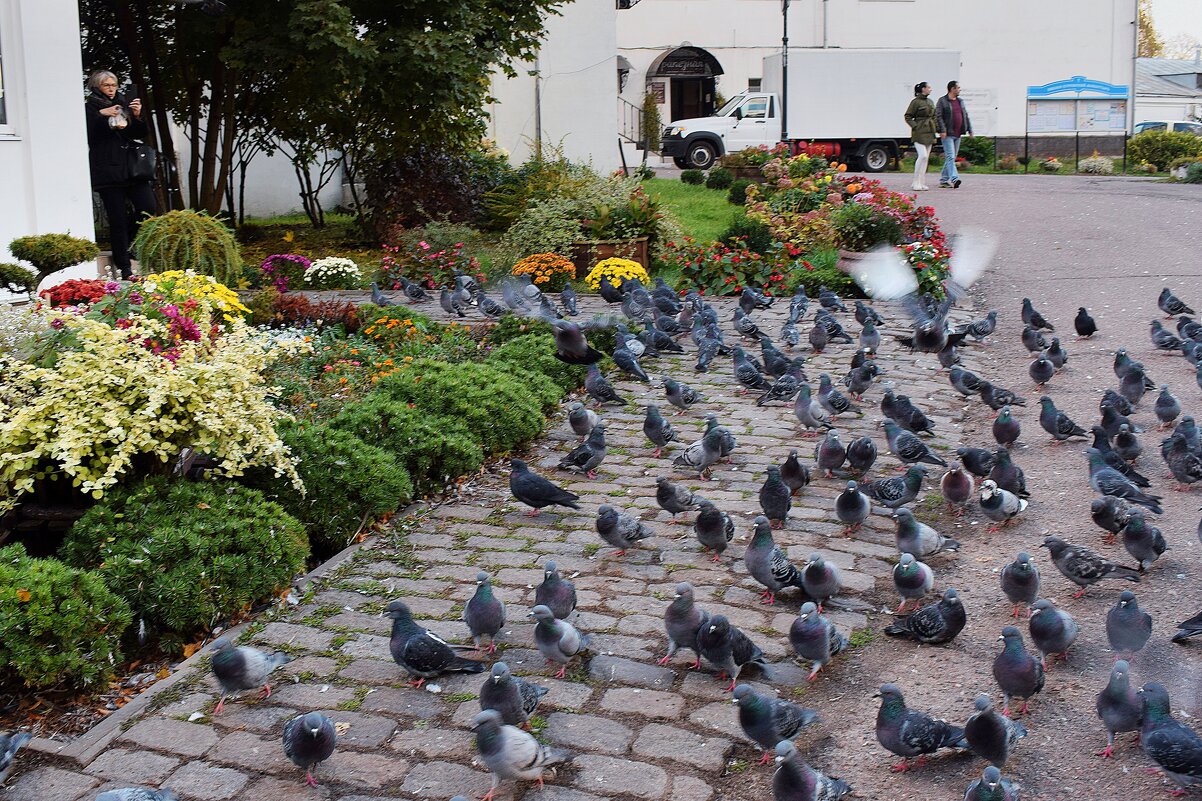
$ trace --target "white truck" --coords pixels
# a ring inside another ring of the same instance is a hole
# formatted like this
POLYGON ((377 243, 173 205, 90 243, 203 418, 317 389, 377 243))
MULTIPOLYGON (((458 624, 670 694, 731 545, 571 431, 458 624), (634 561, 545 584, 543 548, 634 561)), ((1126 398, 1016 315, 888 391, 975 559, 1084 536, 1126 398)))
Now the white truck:
POLYGON ((737 93, 710 117, 671 121, 663 130, 661 152, 682 168, 709 169, 720 157, 750 147, 788 142, 793 153, 806 152, 852 162, 854 168, 880 173, 912 146, 903 114, 912 97, 915 83, 930 82, 934 99, 943 94, 948 80, 959 80, 960 52, 926 49, 789 48, 788 57, 787 105, 782 109, 781 98, 784 87, 781 53, 764 58, 762 91, 737 93))

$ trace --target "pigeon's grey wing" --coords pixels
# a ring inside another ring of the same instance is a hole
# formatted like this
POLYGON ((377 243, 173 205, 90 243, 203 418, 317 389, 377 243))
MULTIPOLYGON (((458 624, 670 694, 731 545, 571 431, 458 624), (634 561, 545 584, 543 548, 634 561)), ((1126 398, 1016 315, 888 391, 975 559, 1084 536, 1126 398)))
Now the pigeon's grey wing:
POLYGON ((800 583, 797 569, 788 559, 778 546, 773 551, 770 558, 770 568, 773 578, 782 584, 788 586, 800 583))
POLYGON ((564 655, 571 656, 579 652, 583 646, 583 638, 577 629, 571 625, 566 623, 561 623, 561 635, 558 644, 558 648, 564 655))
POLYGON ((1202 739, 1190 729, 1179 722, 1173 720, 1154 729, 1150 732, 1143 735, 1141 743, 1146 753, 1153 755, 1157 763, 1167 771, 1180 775, 1197 776, 1202 763, 1202 739))
POLYGON ((239 648, 244 660, 244 674, 249 683, 256 685, 265 683, 269 675, 278 664, 272 656, 254 648, 243 646, 239 648))
POLYGON ((490 769, 500 777, 509 779, 524 778, 534 779, 541 775, 541 766, 539 762, 540 750, 539 743, 533 736, 513 727, 503 725, 500 729, 501 744, 497 751, 486 760, 490 769))
POLYGON ((1086 580, 1099 580, 1105 577, 1110 571, 1111 563, 1096 553, 1082 548, 1072 548, 1065 555, 1065 567, 1068 573, 1086 580))
POLYGON ((913 710, 909 710, 902 721, 899 731, 899 739, 905 744, 921 753, 933 750, 946 742, 948 737, 948 724, 923 713, 913 710))
POLYGON ((905 261, 894 247, 883 245, 868 252, 856 264, 852 277, 870 298, 877 300, 896 300, 917 291, 918 285, 914 271, 905 261))
POLYGON ((783 699, 777 699, 773 704, 773 716, 774 728, 778 736, 782 739, 791 739, 804 727, 816 721, 818 717, 815 712, 783 699))

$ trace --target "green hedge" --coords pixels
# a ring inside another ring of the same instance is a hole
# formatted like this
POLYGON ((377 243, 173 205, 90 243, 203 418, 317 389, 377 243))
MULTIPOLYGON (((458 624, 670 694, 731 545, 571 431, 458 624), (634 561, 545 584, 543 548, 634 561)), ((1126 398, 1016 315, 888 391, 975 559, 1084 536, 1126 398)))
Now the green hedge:
POLYGON ((681 182, 690 185, 702 185, 705 181, 706 177, 704 171, 697 169, 686 169, 681 172, 680 177, 681 182))
POLYGON ((1202 137, 1185 132, 1157 131, 1148 131, 1132 136, 1128 144, 1128 164, 1136 165, 1145 161, 1155 165, 1161 170, 1166 170, 1175 159, 1202 155, 1202 137))
POLYGON ((513 338, 493 350, 485 363, 493 364, 510 363, 515 371, 527 371, 545 376, 551 380, 560 392, 551 401, 551 406, 557 404, 564 394, 581 386, 587 373, 587 367, 566 363, 555 357, 555 347, 553 339, 548 335, 533 333, 513 338))
POLYGON ((408 471, 392 453, 367 443, 350 433, 324 424, 302 424, 286 423, 280 427, 281 438, 291 450, 306 491, 303 497, 289 481, 261 468, 249 472, 243 482, 263 492, 268 499, 278 503, 290 514, 305 525, 314 556, 326 558, 345 548, 364 523, 394 511, 412 500, 414 491, 408 471))
POLYGON ((163 647, 171 650, 287 586, 302 568, 309 550, 303 526, 276 503, 266 501, 260 492, 229 481, 194 481, 157 477, 110 491, 73 526, 60 550, 60 559, 76 567, 96 569, 110 590, 125 599, 152 637, 158 637, 163 647))
POLYGON ((729 169, 718 167, 709 171, 706 177, 705 186, 710 189, 719 190, 727 190, 732 184, 734 179, 734 175, 729 169))
POLYGON ((0 549, 0 636, 0 684, 19 684, 38 689, 62 685, 93 686, 107 682, 121 657, 119 646, 122 635, 131 621, 130 609, 122 599, 110 591, 96 573, 72 568, 55 559, 29 558, 20 544, 0 549))

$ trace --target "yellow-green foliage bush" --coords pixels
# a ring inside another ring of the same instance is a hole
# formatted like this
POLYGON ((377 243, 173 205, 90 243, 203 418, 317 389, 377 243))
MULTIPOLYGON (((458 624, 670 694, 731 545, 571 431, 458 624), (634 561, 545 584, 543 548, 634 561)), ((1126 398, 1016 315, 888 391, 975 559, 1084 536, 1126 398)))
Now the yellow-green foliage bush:
POLYGON ((67 564, 96 570, 111 591, 125 599, 150 636, 172 650, 222 621, 287 587, 291 579, 303 568, 309 549, 303 526, 276 504, 265 500, 260 492, 225 480, 202 481, 157 477, 113 491, 75 523, 59 552, 67 564))
POLYGON ((108 589, 96 573, 72 568, 55 559, 29 558, 21 545, 11 545, 0 551, 0 684, 47 688, 64 685, 93 686, 107 682, 121 658, 119 648, 121 637, 132 620, 128 605, 108 589))
POLYGON ((71 481, 81 491, 97 498, 132 473, 135 458, 144 455, 166 464, 186 446, 218 458, 222 472, 236 476, 252 465, 267 465, 301 486, 285 447, 274 428, 278 413, 271 403, 272 393, 262 375, 278 352, 269 339, 237 320, 227 325, 222 335, 179 344, 173 351, 173 361, 143 346, 145 341, 165 336, 166 323, 135 316, 121 329, 59 310, 39 312, 54 325, 59 348, 36 363, 0 356, 0 511, 7 511, 41 479, 53 476, 71 481))

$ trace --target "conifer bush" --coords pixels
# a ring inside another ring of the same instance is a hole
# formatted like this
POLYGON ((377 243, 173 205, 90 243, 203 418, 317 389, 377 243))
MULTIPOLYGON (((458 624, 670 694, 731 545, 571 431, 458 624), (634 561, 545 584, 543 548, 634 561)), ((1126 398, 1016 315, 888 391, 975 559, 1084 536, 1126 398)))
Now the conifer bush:
POLYGON ((242 274, 242 266, 238 246, 233 233, 220 219, 204 213, 190 210, 174 210, 160 216, 147 218, 141 225, 134 246, 143 271, 157 273, 172 270, 190 270, 216 278, 221 283, 235 288, 242 274))

